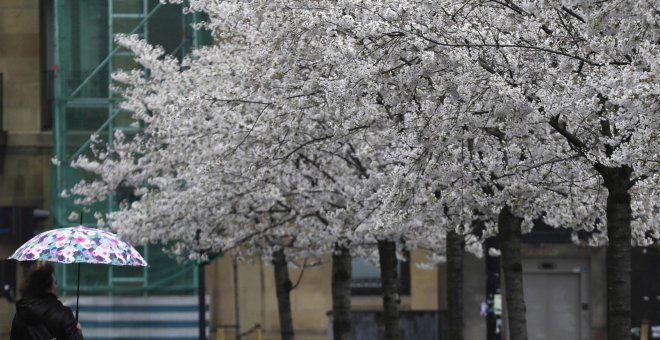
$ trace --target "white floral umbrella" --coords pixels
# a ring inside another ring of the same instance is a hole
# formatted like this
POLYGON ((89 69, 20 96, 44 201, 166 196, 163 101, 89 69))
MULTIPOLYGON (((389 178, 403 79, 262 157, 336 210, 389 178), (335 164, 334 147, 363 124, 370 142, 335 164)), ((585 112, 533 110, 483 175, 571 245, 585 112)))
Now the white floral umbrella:
POLYGON ((107 231, 86 227, 81 225, 74 227, 58 228, 40 233, 32 238, 16 250, 9 258, 21 261, 46 261, 62 263, 78 263, 78 285, 76 303, 76 319, 78 319, 78 304, 80 280, 80 263, 87 263, 104 264, 124 266, 149 266, 144 259, 134 247, 122 240, 116 235, 107 231))

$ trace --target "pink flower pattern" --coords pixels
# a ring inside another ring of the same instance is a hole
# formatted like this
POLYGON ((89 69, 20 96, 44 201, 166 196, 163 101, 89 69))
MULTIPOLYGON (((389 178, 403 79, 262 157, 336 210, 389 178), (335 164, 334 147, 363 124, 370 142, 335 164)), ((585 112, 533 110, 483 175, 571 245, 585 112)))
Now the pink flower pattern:
POLYGON ((9 258, 21 261, 47 261, 63 263, 92 263, 116 265, 143 266, 148 265, 137 250, 114 234, 106 231, 82 226, 77 226, 50 230, 37 235, 24 244, 9 258))

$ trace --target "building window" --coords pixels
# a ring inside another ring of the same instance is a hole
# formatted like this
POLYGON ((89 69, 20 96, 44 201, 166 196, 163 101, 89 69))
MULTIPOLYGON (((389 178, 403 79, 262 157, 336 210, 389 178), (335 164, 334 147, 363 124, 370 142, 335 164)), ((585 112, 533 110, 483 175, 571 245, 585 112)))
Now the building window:
MULTIPOLYGON (((351 289, 353 295, 380 295, 382 291, 380 275, 380 269, 377 264, 378 259, 368 259, 360 257, 355 257, 352 261, 352 268, 351 289)), ((410 267, 409 254, 406 252, 406 261, 398 261, 399 295, 410 295, 410 267)))

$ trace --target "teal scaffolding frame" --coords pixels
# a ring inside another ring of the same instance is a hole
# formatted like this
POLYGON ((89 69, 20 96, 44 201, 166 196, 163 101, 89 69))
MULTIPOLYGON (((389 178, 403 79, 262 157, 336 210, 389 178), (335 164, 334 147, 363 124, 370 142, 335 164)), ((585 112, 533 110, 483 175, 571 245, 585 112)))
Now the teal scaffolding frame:
MULTIPOLYGON (((72 212, 80 211, 81 207, 74 205, 74 197, 61 197, 60 193, 83 179, 91 180, 91 175, 72 168, 68 164, 81 155, 90 153, 91 134, 99 136, 101 140, 111 142, 115 131, 121 130, 127 135, 138 133, 138 128, 133 127, 130 113, 119 109, 121 97, 112 91, 111 76, 116 70, 137 68, 133 53, 114 43, 115 34, 136 34, 153 44, 161 45, 167 52, 180 58, 196 47, 211 42, 210 34, 192 29, 192 24, 201 20, 200 14, 184 15, 181 5, 163 4, 156 0, 54 0, 55 28, 55 89, 53 133, 56 159, 62 164, 53 168, 53 214, 55 225, 59 227, 75 225, 79 221, 69 221, 67 217, 72 212)), ((146 268, 136 268, 84 265, 81 278, 81 292, 93 295, 145 295, 168 294, 195 294, 197 286, 196 266, 179 264, 162 253, 159 245, 148 245, 139 248, 151 266, 146 268)), ((59 266, 57 270, 61 282, 60 289, 64 295, 74 293, 76 274, 73 267, 59 266)), ((90 209, 104 213, 117 209, 117 202, 124 198, 120 192, 96 204, 90 209)))

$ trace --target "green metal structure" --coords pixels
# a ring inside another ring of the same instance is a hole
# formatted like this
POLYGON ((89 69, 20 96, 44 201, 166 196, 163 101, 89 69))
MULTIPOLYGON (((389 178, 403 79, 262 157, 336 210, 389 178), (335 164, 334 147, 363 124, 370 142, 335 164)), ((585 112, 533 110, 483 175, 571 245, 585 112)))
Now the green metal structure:
MULTIPOLYGON (((62 198, 59 194, 83 179, 91 179, 89 174, 73 169, 68 166, 79 155, 89 153, 90 135, 95 133, 103 140, 111 142, 115 131, 121 129, 128 135, 137 133, 137 128, 131 127, 131 114, 118 108, 121 97, 111 90, 111 74, 120 69, 129 69, 138 67, 131 52, 118 46, 113 40, 117 33, 137 34, 151 43, 162 46, 167 52, 180 58, 198 45, 210 42, 210 34, 191 29, 191 24, 201 19, 195 15, 184 15, 180 5, 162 4, 157 0, 54 0, 55 27, 54 44, 55 76, 54 124, 53 128, 55 155, 62 165, 54 167, 53 200, 53 213, 56 226, 71 226, 79 222, 66 219, 70 213, 80 211, 81 207, 74 205, 74 197, 62 198)), ((180 265, 162 253, 159 246, 147 246, 138 248, 150 264, 149 268, 132 268, 97 265, 82 265, 81 294, 94 295, 150 295, 195 294, 197 287, 195 265, 180 265)), ((58 266, 62 295, 74 294, 77 281, 76 266, 58 266)), ((92 211, 107 212, 117 208, 117 202, 123 198, 121 192, 92 207, 92 211)))

